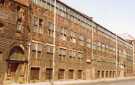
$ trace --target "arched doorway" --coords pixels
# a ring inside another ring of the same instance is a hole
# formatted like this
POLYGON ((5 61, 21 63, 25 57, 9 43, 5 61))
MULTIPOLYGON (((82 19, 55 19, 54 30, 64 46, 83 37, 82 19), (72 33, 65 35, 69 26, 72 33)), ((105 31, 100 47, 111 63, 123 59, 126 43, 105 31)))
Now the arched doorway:
POLYGON ((18 79, 20 79, 20 77, 24 78, 25 68, 24 70, 25 66, 26 61, 27 63, 24 51, 21 47, 17 46, 16 46, 14 47, 10 50, 9 55, 7 61, 7 80, 16 81, 18 82, 18 79))

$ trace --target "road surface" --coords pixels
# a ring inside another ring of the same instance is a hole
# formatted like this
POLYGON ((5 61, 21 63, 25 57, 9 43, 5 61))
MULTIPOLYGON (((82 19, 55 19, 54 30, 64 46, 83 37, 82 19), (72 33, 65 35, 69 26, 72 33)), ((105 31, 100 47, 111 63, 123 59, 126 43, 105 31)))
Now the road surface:
POLYGON ((128 79, 116 80, 100 80, 102 81, 98 80, 93 82, 94 81, 62 81, 64 82, 60 81, 55 82, 52 84, 49 82, 34 83, 32 84, 10 84, 13 85, 135 85, 135 78, 132 79, 128 79))
POLYGON ((126 80, 122 81, 124 80, 118 81, 114 81, 110 82, 112 81, 106 82, 95 83, 89 84, 90 83, 86 84, 77 84, 80 85, 135 85, 135 79, 131 79, 133 80, 126 80))

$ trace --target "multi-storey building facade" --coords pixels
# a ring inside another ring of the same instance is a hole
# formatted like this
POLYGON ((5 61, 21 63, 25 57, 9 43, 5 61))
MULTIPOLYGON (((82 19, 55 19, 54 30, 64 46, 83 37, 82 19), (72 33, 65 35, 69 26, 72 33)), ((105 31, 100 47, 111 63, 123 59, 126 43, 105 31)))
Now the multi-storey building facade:
POLYGON ((10 82, 21 82, 19 83, 47 81, 51 79, 56 80, 87 80, 105 78, 111 78, 129 76, 133 76, 134 66, 134 44, 123 39, 92 20, 92 18, 85 15, 81 13, 61 2, 57 0, 55 5, 54 0, 0 0, 0 81, 5 83, 10 82))

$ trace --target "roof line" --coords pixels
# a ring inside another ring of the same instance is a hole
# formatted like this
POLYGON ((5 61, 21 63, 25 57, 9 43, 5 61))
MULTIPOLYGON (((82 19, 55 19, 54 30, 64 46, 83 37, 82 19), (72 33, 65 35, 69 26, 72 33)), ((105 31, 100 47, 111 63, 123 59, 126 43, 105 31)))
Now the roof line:
POLYGON ((96 22, 92 20, 92 17, 87 16, 89 15, 84 14, 73 8, 64 3, 59 0, 55 0, 58 2, 62 4, 72 10, 78 13, 82 16, 83 16, 94 23, 99 26, 103 29, 112 34, 116 36, 129 44, 130 44, 130 43, 121 37, 119 36, 115 33, 109 30, 103 26, 96 22))

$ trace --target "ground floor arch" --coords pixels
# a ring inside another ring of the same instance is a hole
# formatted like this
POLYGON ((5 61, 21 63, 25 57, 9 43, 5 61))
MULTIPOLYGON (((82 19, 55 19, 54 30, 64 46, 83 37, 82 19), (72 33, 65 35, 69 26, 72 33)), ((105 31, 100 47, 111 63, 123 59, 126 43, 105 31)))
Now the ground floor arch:
POLYGON ((9 52, 8 56, 6 60, 7 70, 5 77, 6 81, 13 82, 20 82, 21 83, 26 82, 26 78, 27 72, 26 73, 27 67, 27 59, 24 49, 19 46, 15 46, 9 50, 9 52))

